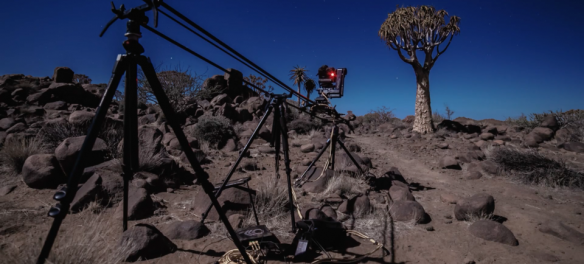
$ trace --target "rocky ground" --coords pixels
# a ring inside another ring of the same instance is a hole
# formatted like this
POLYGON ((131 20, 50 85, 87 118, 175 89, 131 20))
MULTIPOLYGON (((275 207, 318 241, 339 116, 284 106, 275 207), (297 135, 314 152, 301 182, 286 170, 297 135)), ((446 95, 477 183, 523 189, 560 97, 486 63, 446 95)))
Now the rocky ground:
MULTIPOLYGON (((360 165, 369 172, 358 176, 358 170, 341 150, 336 153, 335 171, 326 171, 320 176, 328 154, 322 157, 310 173, 310 181, 295 190, 303 216, 309 218, 332 218, 383 243, 386 250, 374 253, 364 262, 416 263, 581 263, 584 258, 583 193, 578 181, 570 181, 572 188, 555 186, 549 181, 527 184, 497 158, 498 150, 536 151, 539 156, 563 160, 575 180, 584 172, 584 144, 574 140, 572 131, 560 127, 557 120, 549 118, 533 129, 526 130, 494 120, 477 121, 461 118, 439 124, 437 134, 420 135, 411 131, 411 118, 379 125, 363 122, 363 118, 347 115, 348 124, 341 125, 341 137, 360 165)), ((65 219, 52 254, 54 263, 116 263, 123 259, 151 258, 143 263, 215 262, 227 251, 235 248, 212 212, 204 226, 198 223, 209 200, 194 180, 178 143, 154 107, 141 108, 139 137, 143 163, 131 182, 129 205, 131 221, 129 230, 123 233, 120 208, 121 170, 117 149, 120 144, 119 134, 102 134, 93 150, 72 208, 73 213, 65 219)), ((71 167, 83 138, 69 131, 74 137, 61 138, 47 151, 29 157, 17 175, 4 172, 0 186, 0 249, 5 263, 32 263, 38 253, 53 220, 45 215, 54 202, 51 198, 71 167)), ((99 89, 89 86, 56 81, 60 76, 56 73, 53 78, 40 79, 36 87, 18 90, 25 80, 31 84, 32 77, 2 77, 3 101, 0 128, 5 150, 9 141, 36 136, 50 125, 75 126, 91 119, 99 89), (69 96, 73 91, 81 96, 69 96)), ((190 131, 204 115, 223 116, 234 122, 236 134, 215 149, 189 133, 189 141, 213 183, 221 182, 237 158, 238 154, 256 126, 265 102, 263 98, 223 94, 208 101, 195 103, 183 113, 185 131, 190 131)), ((275 174, 274 151, 269 145, 271 124, 267 124, 246 155, 232 179, 251 177, 249 186, 258 192, 257 203, 260 219, 283 243, 292 243, 289 214, 283 208, 287 200, 283 158, 279 163, 279 181, 275 174)), ((307 118, 298 117, 290 123, 290 155, 293 179, 297 178, 325 144, 330 129, 317 127, 307 118)), ((253 225, 249 195, 231 187, 223 193, 220 200, 233 225, 240 227, 253 225)), ((357 239, 351 243, 343 243, 348 258, 375 248, 365 240, 357 239)), ((108 116, 110 130, 115 131, 122 117, 114 108, 108 116)), ((205 83, 232 85, 233 74, 224 76, 215 76, 205 83)), ((285 262, 284 257, 275 257, 269 262, 285 262)))

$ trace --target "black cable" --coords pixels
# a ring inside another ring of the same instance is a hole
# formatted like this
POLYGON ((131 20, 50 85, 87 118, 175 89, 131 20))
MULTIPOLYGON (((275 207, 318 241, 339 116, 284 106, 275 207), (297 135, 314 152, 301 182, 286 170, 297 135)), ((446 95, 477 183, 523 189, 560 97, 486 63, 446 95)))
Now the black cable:
POLYGON ((315 103, 304 96, 288 86, 278 79, 273 76, 269 73, 239 53, 232 48, 198 25, 164 2, 161 1, 160 4, 174 14, 210 38, 219 44, 251 65, 255 67, 266 75, 270 77, 273 81, 282 85, 287 90, 291 92, 300 98, 306 101, 314 104, 315 103))
MULTIPOLYGON (((191 29, 179 21, 164 12, 164 11, 160 10, 158 11, 165 16, 183 27, 192 33, 196 35, 207 42, 225 53, 239 62, 255 71, 259 74, 263 76, 264 78, 269 79, 268 77, 245 62, 235 56, 222 48, 216 44, 206 38, 197 32, 191 29)), ((280 86, 282 85, 277 84, 280 86)))
MULTIPOLYGON (((146 29, 159 36, 173 44, 199 58, 215 67, 220 70, 224 72, 228 72, 226 69, 197 53, 176 41, 149 26, 145 24, 141 25, 146 29)), ((271 94, 266 91, 256 86, 245 80, 244 81, 245 83, 250 85, 255 88, 265 93, 266 94, 271 94)), ((299 108, 287 102, 285 103, 296 108, 301 111, 306 112, 304 113, 310 114, 310 113, 299 108)), ((327 120, 319 117, 317 117, 323 120, 327 120)))

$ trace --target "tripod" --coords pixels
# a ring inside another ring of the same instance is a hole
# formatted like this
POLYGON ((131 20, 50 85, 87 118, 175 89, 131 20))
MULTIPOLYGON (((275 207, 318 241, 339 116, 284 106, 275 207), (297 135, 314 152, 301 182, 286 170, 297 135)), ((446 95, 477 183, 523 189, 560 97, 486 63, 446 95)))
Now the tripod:
POLYGON ((84 168, 86 158, 92 149, 98 134, 98 129, 102 127, 109 107, 122 77, 126 73, 124 121, 123 166, 123 231, 127 230, 128 192, 129 180, 138 169, 139 162, 137 109, 137 65, 141 67, 149 83, 161 109, 194 171, 199 183, 207 194, 238 249, 247 264, 252 263, 249 257, 213 193, 214 187, 208 180, 208 175, 199 164, 176 117, 174 110, 158 79, 154 68, 149 58, 142 55, 144 49, 138 40, 141 36, 140 25, 148 23, 148 18, 144 13, 149 10, 156 10, 156 5, 150 1, 146 1, 148 4, 125 11, 123 6, 118 10, 112 9, 117 16, 108 25, 117 19, 129 18, 127 25, 126 39, 123 43, 126 55, 118 55, 110 80, 100 103, 96 110, 96 115, 93 120, 70 175, 66 186, 55 194, 53 198, 59 202, 56 206, 51 208, 48 215, 54 218, 54 220, 37 261, 40 264, 44 263, 48 257, 61 225, 69 210, 71 202, 75 196, 80 178, 84 168))
POLYGON ((300 187, 310 179, 305 179, 307 174, 314 165, 328 148, 330 145, 330 156, 327 165, 330 168, 323 168, 323 173, 325 173, 325 170, 328 169, 334 170, 335 162, 335 158, 336 144, 338 143, 342 148, 356 167, 358 168, 359 172, 363 174, 365 172, 347 149, 344 144, 339 138, 339 128, 337 125, 336 121, 333 121, 333 126, 331 132, 331 137, 327 140, 325 145, 301 176, 295 181, 295 186, 300 187))
MULTIPOLYGON (((291 173, 289 156, 288 131, 286 122, 287 110, 285 102, 286 98, 290 98, 291 95, 284 94, 280 95, 271 93, 269 98, 269 102, 267 106, 265 112, 258 125, 241 151, 236 161, 231 168, 221 186, 215 190, 215 196, 216 198, 220 196, 223 189, 225 189, 230 179, 249 148, 258 134, 261 128, 264 124, 272 111, 274 111, 272 127, 272 140, 271 144, 275 147, 275 169, 278 180, 279 178, 278 170, 279 171, 280 147, 281 145, 284 156, 285 171, 287 179, 290 212, 292 227, 292 232, 295 234, 296 230, 294 212, 295 204, 294 206, 290 173, 291 173)), ((202 216, 201 223, 205 220, 211 209, 210 205, 202 216)), ((256 223, 259 224, 255 210, 255 206, 252 204, 256 218, 256 223)))

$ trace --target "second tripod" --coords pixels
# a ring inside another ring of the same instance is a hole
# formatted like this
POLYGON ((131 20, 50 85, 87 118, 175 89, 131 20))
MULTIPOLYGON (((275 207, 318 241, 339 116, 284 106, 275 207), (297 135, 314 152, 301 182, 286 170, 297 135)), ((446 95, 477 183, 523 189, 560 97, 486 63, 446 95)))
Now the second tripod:
MULTIPOLYGON (((254 140, 258 135, 260 130, 267 120, 268 116, 273 112, 272 134, 272 142, 270 142, 275 148, 275 169, 278 180, 279 178, 279 171, 280 149, 282 148, 284 159, 285 171, 287 179, 289 202, 290 216, 291 218, 292 232, 296 233, 295 218, 294 214, 295 208, 293 193, 292 195, 290 160, 289 156, 288 131, 286 121, 287 114, 286 99, 291 98, 292 94, 270 94, 269 101, 264 114, 259 123, 246 144, 240 152, 238 158, 231 168, 229 172, 219 188, 215 188, 215 197, 219 197, 224 189, 229 186, 229 181, 254 140)), ((205 212, 202 216, 201 222, 204 222, 210 211, 213 206, 208 206, 205 212)))

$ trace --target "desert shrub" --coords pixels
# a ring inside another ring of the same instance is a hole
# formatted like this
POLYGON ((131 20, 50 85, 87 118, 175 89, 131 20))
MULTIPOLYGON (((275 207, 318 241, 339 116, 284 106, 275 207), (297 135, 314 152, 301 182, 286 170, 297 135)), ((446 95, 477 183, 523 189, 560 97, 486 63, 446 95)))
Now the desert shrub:
POLYGON ((288 130, 294 130, 299 134, 307 134, 311 132, 309 131, 316 130, 320 130, 322 127, 322 123, 320 119, 316 118, 315 117, 312 121, 308 118, 298 118, 288 123, 287 126, 288 130))
POLYGON ((16 138, 8 140, 4 143, 4 145, 0 151, 0 170, 4 173, 13 175, 18 174, 22 171, 23 166, 27 158, 33 155, 45 153, 47 150, 47 148, 43 141, 36 137, 34 138, 16 138))
MULTIPOLYGON (((68 122, 56 122, 47 124, 41 128, 37 135, 37 137, 43 141, 47 148, 53 150, 67 138, 74 137, 83 136, 87 134, 90 125, 89 123, 83 124, 72 124, 68 122)), ((118 125, 114 123, 107 123, 101 128, 99 128, 98 138, 104 140, 108 148, 108 159, 119 157, 118 146, 123 137, 123 126, 120 124, 118 125)))
POLYGON ((440 112, 434 111, 433 115, 432 116, 432 120, 436 126, 438 124, 441 122, 446 119, 446 118, 439 113, 440 112))
MULTIPOLYGON (((223 88, 219 86, 203 88, 204 76, 196 73, 188 69, 183 69, 181 65, 173 67, 167 67, 163 69, 156 68, 156 74, 171 104, 177 112, 182 112, 191 104, 197 100, 211 99, 222 92, 223 88)), ((157 100, 152 92, 152 89, 141 69, 138 69, 138 95, 140 103, 149 104, 156 104, 157 100)), ((123 95, 119 94, 116 98, 123 98, 123 95)))
POLYGON ((369 113, 365 114, 363 117, 363 123, 380 124, 387 123, 391 122, 394 117, 395 119, 395 116, 392 111, 394 111, 385 106, 381 106, 374 110, 370 110, 369 113))
POLYGON ((548 115, 553 115, 556 119, 560 128, 566 127, 571 129, 577 134, 575 135, 580 141, 584 141, 584 110, 570 110, 568 111, 549 111, 549 113, 532 113, 527 116, 523 114, 516 118, 509 117, 505 120, 507 124, 526 128, 530 130, 540 125, 546 117, 548 115))
MULTIPOLYGON (((89 203, 91 204, 74 217, 82 219, 75 226, 60 234, 56 241, 46 262, 49 263, 70 264, 77 263, 100 263, 107 264, 122 263, 126 257, 134 250, 134 245, 125 243, 120 245, 117 240, 121 235, 121 227, 117 229, 118 223, 108 212, 102 210, 94 210, 95 203, 89 203), (100 213, 97 214, 93 213, 96 211, 100 213)), ((7 253, 0 261, 0 263, 35 263, 42 247, 43 237, 36 237, 36 235, 31 235, 26 239, 24 246, 18 247, 7 248, 7 253)))
POLYGON ((557 161, 546 157, 534 150, 520 150, 509 147, 499 147, 490 151, 488 157, 499 165, 506 173, 526 184, 538 184, 553 187, 563 186, 584 189, 584 174, 571 170, 563 160, 557 161))
MULTIPOLYGON (((265 181, 258 187, 257 192, 253 199, 260 224, 264 224, 273 232, 277 230, 283 233, 285 233, 289 224, 289 212, 287 212, 287 208, 289 201, 288 190, 285 184, 278 184, 276 179, 272 178, 266 181, 265 181)), ((256 226, 255 219, 252 211, 250 210, 244 223, 244 226, 256 226)))
POLYGON ((230 120, 222 116, 218 116, 204 115, 199 118, 197 125, 192 126, 192 135, 200 141, 207 142, 211 148, 217 148, 221 145, 225 143, 229 138, 233 138, 235 136, 235 132, 230 120))

